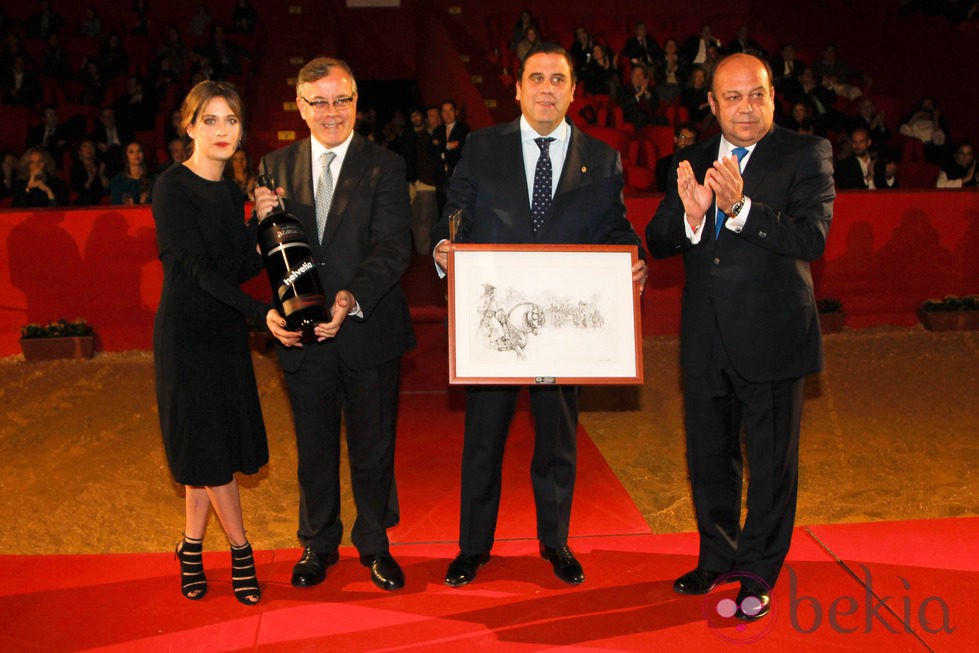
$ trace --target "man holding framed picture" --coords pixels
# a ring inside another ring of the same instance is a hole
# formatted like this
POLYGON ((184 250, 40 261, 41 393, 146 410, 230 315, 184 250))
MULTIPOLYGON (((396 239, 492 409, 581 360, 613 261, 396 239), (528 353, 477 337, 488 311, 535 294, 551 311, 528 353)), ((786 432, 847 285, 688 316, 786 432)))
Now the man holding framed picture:
MULTIPOLYGON (((576 129, 565 117, 576 87, 572 59, 559 45, 546 43, 535 48, 521 63, 516 89, 522 115, 518 120, 471 133, 460 161, 448 183, 447 199, 434 256, 441 273, 447 268, 449 251, 449 215, 458 220, 453 240, 460 243, 623 244, 639 247, 641 242, 625 215, 621 160, 616 150, 576 129)), ((459 553, 446 570, 445 583, 456 588, 474 580, 479 567, 489 561, 499 508, 503 453, 520 386, 468 385, 463 453, 459 553)), ((584 580, 584 571, 567 544, 575 476, 579 386, 555 384, 528 388, 536 436, 531 471, 541 556, 551 564, 558 579, 575 586, 584 580)), ((633 267, 633 281, 644 285, 647 265, 640 259, 633 267)))

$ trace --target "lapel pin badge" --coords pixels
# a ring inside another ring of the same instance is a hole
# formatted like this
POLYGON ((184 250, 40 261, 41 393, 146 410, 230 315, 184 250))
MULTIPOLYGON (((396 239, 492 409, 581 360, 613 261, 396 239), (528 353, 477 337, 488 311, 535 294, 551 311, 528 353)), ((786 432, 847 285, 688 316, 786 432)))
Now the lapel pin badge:
POLYGON ((586 173, 587 171, 587 166, 582 165, 580 169, 581 173, 586 173))

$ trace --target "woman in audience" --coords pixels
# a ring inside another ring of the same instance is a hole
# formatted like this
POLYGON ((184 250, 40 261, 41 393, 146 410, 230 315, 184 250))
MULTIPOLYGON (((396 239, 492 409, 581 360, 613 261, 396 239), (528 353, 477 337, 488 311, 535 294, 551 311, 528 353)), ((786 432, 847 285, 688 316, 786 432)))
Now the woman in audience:
POLYGON ((90 206, 99 204, 103 197, 109 193, 110 182, 106 174, 106 167, 105 162, 100 162, 97 157, 97 152, 94 142, 90 139, 84 139, 79 143, 75 159, 70 170, 70 181, 71 189, 76 195, 74 204, 80 206, 90 206))
POLYGON ((58 175, 54 160, 45 148, 37 146, 27 149, 20 160, 18 179, 14 183, 12 207, 40 207, 63 206, 67 204, 68 196, 67 186, 58 175))
POLYGON ((225 177, 235 182, 241 190, 242 194, 246 201, 255 201, 254 193, 256 185, 256 177, 252 172, 249 158, 247 154, 244 150, 239 148, 231 158, 231 166, 225 168, 225 177))
POLYGON ((131 141, 126 146, 124 153, 123 170, 110 180, 110 187, 113 204, 150 204, 151 190, 151 183, 142 145, 136 141, 131 141))
POLYGON ((617 103, 619 83, 619 75, 610 52, 601 44, 595 43, 592 49, 591 60, 586 64, 581 73, 581 81, 584 85, 585 93, 591 95, 608 95, 610 100, 613 105, 617 103))

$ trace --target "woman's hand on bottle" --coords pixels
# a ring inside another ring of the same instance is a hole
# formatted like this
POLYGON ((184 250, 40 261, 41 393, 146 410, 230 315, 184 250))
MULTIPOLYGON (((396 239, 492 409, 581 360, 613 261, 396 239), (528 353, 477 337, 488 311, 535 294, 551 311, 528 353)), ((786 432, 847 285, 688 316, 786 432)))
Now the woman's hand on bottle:
POLYGON ((255 189, 255 201, 254 210, 259 219, 263 219, 272 212, 279 206, 280 202, 279 198, 285 193, 281 187, 276 189, 275 193, 263 186, 257 186, 255 189))

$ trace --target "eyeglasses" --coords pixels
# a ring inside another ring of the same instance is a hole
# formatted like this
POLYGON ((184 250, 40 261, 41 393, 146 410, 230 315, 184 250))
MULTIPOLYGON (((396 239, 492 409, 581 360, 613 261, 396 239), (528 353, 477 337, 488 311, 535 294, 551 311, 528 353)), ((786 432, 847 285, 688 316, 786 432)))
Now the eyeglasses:
POLYGON ((326 111, 328 107, 332 106, 334 110, 341 111, 351 107, 354 101, 354 96, 342 96, 335 99, 332 102, 328 100, 315 100, 311 101, 300 95, 299 97, 316 113, 322 113, 326 111))

